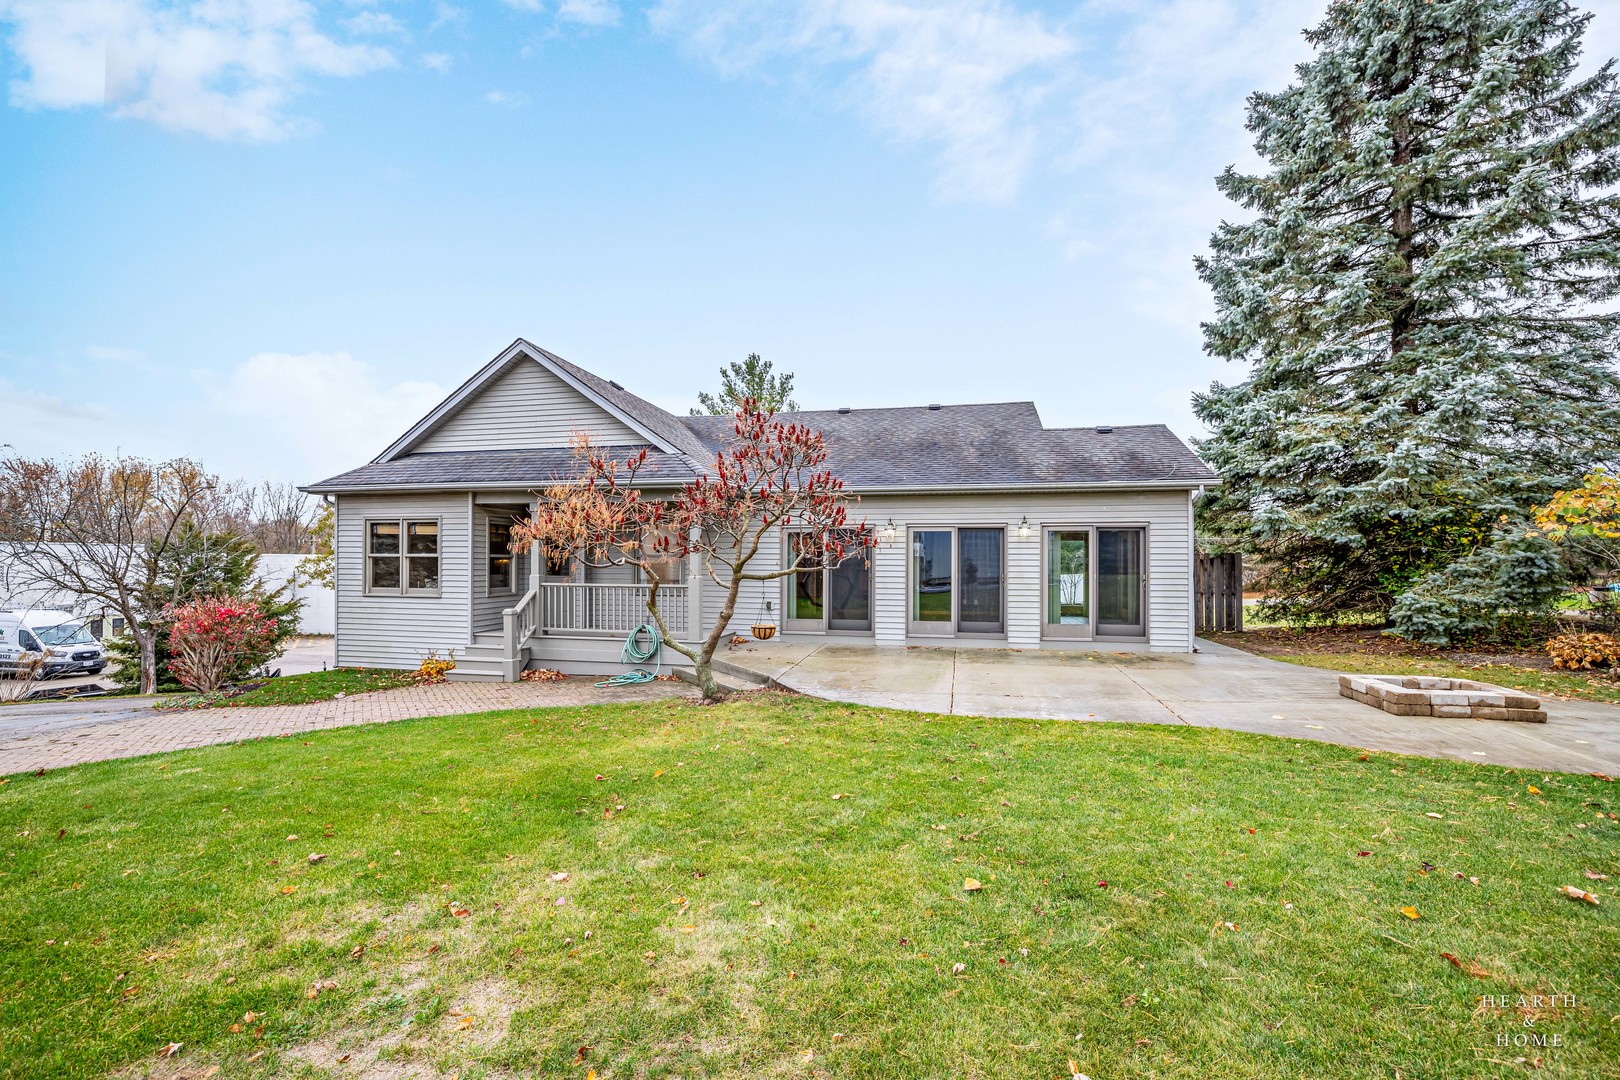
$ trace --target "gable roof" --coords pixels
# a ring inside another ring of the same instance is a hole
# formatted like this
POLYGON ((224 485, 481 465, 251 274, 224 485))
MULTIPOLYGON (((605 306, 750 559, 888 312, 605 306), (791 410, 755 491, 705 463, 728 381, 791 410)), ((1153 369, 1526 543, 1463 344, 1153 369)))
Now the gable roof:
MULTIPOLYGON (((1191 488, 1220 482, 1216 474, 1164 425, 1046 429, 1032 401, 1006 403, 805 411, 778 415, 823 432, 829 452, 828 466, 853 491, 974 491, 1108 487, 1191 488)), ((682 484, 708 469, 733 432, 734 419, 724 416, 677 417, 605 379, 519 338, 371 463, 303 489, 315 493, 466 487, 533 490, 562 476, 571 459, 570 448, 478 450, 429 453, 415 450, 427 437, 515 363, 539 363, 648 442, 614 447, 621 456, 645 448, 650 452, 641 479, 658 487, 682 484)))
POLYGON ((540 364, 610 414, 644 437, 660 451, 688 456, 705 454, 702 444, 670 414, 607 380, 576 366, 549 352, 519 338, 483 367, 375 459, 373 463, 386 463, 410 452, 515 364, 529 361, 540 364))

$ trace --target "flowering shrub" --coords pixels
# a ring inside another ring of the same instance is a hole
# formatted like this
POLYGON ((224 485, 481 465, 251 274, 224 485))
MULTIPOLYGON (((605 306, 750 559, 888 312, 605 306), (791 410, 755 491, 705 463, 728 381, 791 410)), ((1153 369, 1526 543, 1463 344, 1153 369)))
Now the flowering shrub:
POLYGON ((453 670, 456 666, 453 654, 448 657, 441 658, 436 651, 430 651, 422 661, 415 674, 418 681, 424 684, 432 684, 444 682, 449 671, 453 670))
POLYGON ((1545 647, 1547 654, 1552 657, 1554 668, 1572 670, 1589 670, 1601 667, 1620 669, 1620 638, 1603 633, 1581 632, 1569 632, 1557 636, 1547 641, 1545 647))
POLYGON ((169 624, 170 670, 185 687, 201 692, 210 692, 245 675, 274 657, 277 646, 277 619, 266 615, 256 602, 229 597, 209 597, 164 609, 162 619, 169 624))

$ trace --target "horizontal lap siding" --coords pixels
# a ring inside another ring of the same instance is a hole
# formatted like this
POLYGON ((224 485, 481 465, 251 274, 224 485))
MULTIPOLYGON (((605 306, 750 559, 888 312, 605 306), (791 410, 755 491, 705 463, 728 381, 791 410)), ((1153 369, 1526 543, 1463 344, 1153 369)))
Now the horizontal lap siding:
POLYGON ((524 357, 467 403, 413 450, 417 452, 523 449, 568 446, 573 430, 585 431, 600 445, 635 445, 647 440, 532 359, 524 357))
POLYGON ((1190 565, 1188 493, 1184 491, 1007 495, 864 496, 852 515, 880 533, 891 518, 899 535, 893 543, 883 543, 875 554, 875 638, 882 643, 905 640, 908 566, 906 540, 908 526, 998 526, 1006 529, 1007 645, 1032 648, 1041 644, 1041 534, 1046 525, 1147 525, 1148 629, 1150 647, 1157 651, 1186 651, 1190 641, 1190 565), (1031 534, 1028 540, 1018 538, 1018 523, 1027 515, 1031 534))
POLYGON ((337 663, 341 666, 415 668, 431 649, 443 655, 464 649, 469 639, 469 501, 465 492, 399 496, 344 495, 337 498, 336 550, 337 622, 337 663), (439 597, 368 595, 364 591, 365 523, 368 519, 413 519, 441 519, 441 588, 439 597))
MULTIPOLYGON (((781 586, 779 579, 766 582, 745 580, 739 592, 739 598, 728 628, 730 633, 749 635, 754 622, 761 620, 781 625, 782 614, 780 602, 781 586), (763 613, 763 603, 771 602, 771 612, 763 613)), ((694 637, 702 637, 711 629, 723 606, 727 590, 724 584, 718 584, 706 573, 702 573, 702 626, 694 631, 694 637)), ((762 539, 760 549, 748 568, 753 573, 781 567, 781 547, 779 534, 773 532, 762 539)), ((721 583, 730 583, 729 569, 716 563, 715 569, 721 583)))
MULTIPOLYGON (((1191 573, 1188 495, 1187 491, 929 496, 865 495, 850 516, 880 533, 891 518, 899 535, 893 543, 883 542, 874 552, 874 639, 882 644, 906 642, 908 553, 906 528, 926 526, 997 526, 1006 529, 1007 645, 1019 648, 1041 646, 1041 536, 1046 525, 1137 526, 1147 527, 1148 619, 1149 646, 1156 651, 1187 651, 1191 638, 1191 573), (1026 541, 1018 538, 1018 523, 1027 515, 1031 535, 1026 541)), ((745 582, 729 631, 747 635, 766 598, 773 603, 769 621, 782 625, 783 582, 745 582)), ((706 631, 723 603, 724 589, 707 581, 703 593, 703 624, 706 631)), ((779 567, 781 554, 777 536, 770 536, 757 558, 756 566, 779 567)), ((1077 647, 1079 643, 1064 641, 1063 647, 1077 647)))

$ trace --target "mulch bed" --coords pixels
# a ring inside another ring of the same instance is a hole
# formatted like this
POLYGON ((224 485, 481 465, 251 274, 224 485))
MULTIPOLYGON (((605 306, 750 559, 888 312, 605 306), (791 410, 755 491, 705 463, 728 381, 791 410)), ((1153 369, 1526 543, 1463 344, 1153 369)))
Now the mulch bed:
POLYGON ((1468 666, 1503 664, 1524 668, 1551 670, 1551 659, 1541 651, 1523 651, 1506 648, 1490 651, 1452 649, 1422 644, 1384 633, 1377 628, 1357 627, 1271 628, 1213 634, 1212 640, 1261 655, 1290 655, 1302 653, 1317 653, 1444 660, 1468 666))

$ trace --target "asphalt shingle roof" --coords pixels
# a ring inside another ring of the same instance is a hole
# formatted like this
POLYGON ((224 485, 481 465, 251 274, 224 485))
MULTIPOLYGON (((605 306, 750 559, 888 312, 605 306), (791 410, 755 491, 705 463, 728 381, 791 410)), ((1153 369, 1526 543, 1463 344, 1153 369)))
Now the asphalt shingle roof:
MULTIPOLYGON (((779 415, 823 432, 829 451, 828 467, 853 490, 932 488, 947 489, 1161 483, 1195 485, 1217 481, 1216 475, 1164 425, 1048 429, 1044 427, 1033 402, 807 411, 779 415)), ((360 467, 306 488, 318 493, 386 488, 508 488, 529 490, 569 475, 572 464, 570 448, 414 453, 360 467)), ((640 480, 654 485, 683 484, 707 466, 734 431, 732 417, 677 417, 609 381, 520 339, 516 344, 541 356, 676 451, 669 454, 652 447, 640 480)), ((621 458, 641 446, 610 447, 621 458)))
MULTIPOLYGON (((527 492, 572 475, 573 455, 570 447, 537 449, 414 453, 386 462, 372 463, 311 485, 306 490, 316 493, 334 493, 385 488, 510 488, 527 492)), ((640 481, 655 484, 682 484, 695 478, 695 471, 683 458, 648 447, 648 460, 637 476, 640 481)), ((605 447, 607 453, 621 460, 643 448, 638 446, 605 447)))
MULTIPOLYGON (((935 410, 927 407, 885 408, 785 413, 778 417, 822 430, 828 446, 828 468, 852 489, 931 487, 990 487, 1002 485, 1086 485, 1116 483, 1178 482, 1193 484, 1216 481, 1215 474, 1164 425, 1045 429, 1032 401, 994 404, 948 405, 935 410)), ((733 421, 727 417, 691 417, 681 420, 702 437, 712 454, 732 433, 733 421)))

